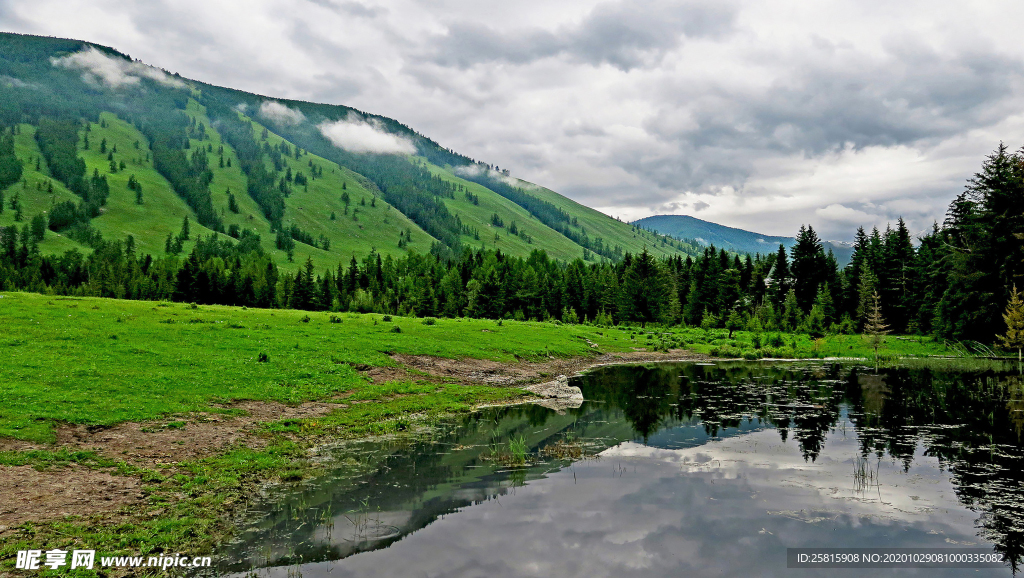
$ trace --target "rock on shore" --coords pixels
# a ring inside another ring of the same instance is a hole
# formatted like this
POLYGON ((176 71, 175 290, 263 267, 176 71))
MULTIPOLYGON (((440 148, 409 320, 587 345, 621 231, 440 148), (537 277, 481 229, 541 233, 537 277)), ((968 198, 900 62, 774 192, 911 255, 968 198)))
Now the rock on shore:
POLYGON ((562 399, 572 401, 583 401, 583 396, 579 387, 568 385, 568 378, 564 375, 560 375, 553 381, 532 385, 525 388, 528 391, 542 398, 549 398, 562 399))

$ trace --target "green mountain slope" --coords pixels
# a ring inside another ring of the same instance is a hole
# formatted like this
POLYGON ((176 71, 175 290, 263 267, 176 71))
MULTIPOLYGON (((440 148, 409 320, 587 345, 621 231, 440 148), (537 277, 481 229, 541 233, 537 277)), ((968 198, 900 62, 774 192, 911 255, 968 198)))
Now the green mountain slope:
POLYGON ((659 234, 610 217, 594 209, 585 206, 545 188, 528 183, 532 194, 557 206, 567 212, 576 216, 581 226, 585 228, 591 236, 602 238, 606 243, 621 247, 624 251, 636 254, 646 248, 656 256, 669 256, 679 254, 697 255, 702 250, 700 246, 680 238, 674 239, 664 233, 659 234))
MULTIPOLYGON (((796 243, 795 237, 770 236, 718 224, 686 215, 657 215, 637 220, 634 224, 648 230, 682 239, 691 239, 703 245, 711 245, 740 253, 759 254, 765 255, 777 251, 780 244, 788 249, 796 243)), ((832 250, 841 266, 849 261, 853 250, 852 245, 829 241, 822 241, 825 251, 832 250)))
MULTIPOLYGON (((35 128, 28 124, 17 124, 17 134, 14 135, 15 153, 22 164, 22 182, 13 184, 2 191, 4 201, 0 210, 0 227, 26 224, 33 215, 45 213, 53 203, 65 201, 75 201, 79 199, 61 183, 50 178, 46 161, 42 156, 34 137, 35 128), (12 204, 20 204, 22 208, 21 222, 16 221, 16 212, 12 204)), ((83 246, 61 234, 48 234, 40 244, 41 250, 53 253, 62 253, 67 250, 83 246)))
POLYGON ((526 210, 478 183, 471 182, 451 173, 451 171, 421 160, 431 173, 465 188, 464 192, 445 202, 449 209, 459 216, 462 221, 477 230, 480 234, 472 236, 464 235, 462 241, 471 247, 497 248, 506 253, 517 256, 526 256, 535 249, 544 249, 552 258, 570 260, 584 256, 581 247, 536 219, 526 210), (519 235, 512 234, 513 222, 519 235), (475 202, 467 197, 466 193, 475 197, 475 202), (493 219, 494 214, 498 216, 497 220, 493 219))
POLYGON ((79 41, 0 33, 0 129, 14 132, 16 159, 22 166, 22 179, 3 190, 7 207, 21 203, 21 221, 16 221, 13 207, 0 214, 0 226, 24 225, 40 215, 52 223, 39 244, 41 251, 59 253, 74 247, 88 253, 98 235, 110 240, 133 238, 136 250, 156 255, 170 249, 186 256, 200 236, 238 237, 255 233, 263 250, 278 263, 298 267, 308 259, 318 268, 329 268, 372 253, 401 256, 411 251, 450 256, 464 249, 495 249, 521 257, 540 249, 557 259, 616 260, 646 248, 658 256, 695 254, 699 247, 634 227, 547 190, 494 172, 490 167, 448 149, 394 120, 342 106, 275 99, 184 79, 136 61, 110 48, 79 41), (396 144, 397 150, 365 149, 333 137, 330 127, 352 128, 396 144), (43 138, 74 141, 42 149, 34 135, 45 122, 62 124, 67 130, 49 130, 43 138), (55 222, 50 213, 58 209, 74 212, 74 217, 55 222), (189 240, 180 236, 186 215, 189 222, 189 240))

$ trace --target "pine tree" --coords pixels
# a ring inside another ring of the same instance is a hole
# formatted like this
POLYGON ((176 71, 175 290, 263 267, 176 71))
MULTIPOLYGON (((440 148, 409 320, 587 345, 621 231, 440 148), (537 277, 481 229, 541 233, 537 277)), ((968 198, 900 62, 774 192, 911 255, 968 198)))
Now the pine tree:
POLYGON ((787 294, 784 302, 783 319, 784 328, 788 331, 793 332, 797 332, 803 320, 803 315, 798 303, 794 289, 790 289, 787 294))
POLYGON ((1005 312, 1002 316, 1007 328, 1006 334, 997 336, 1003 346, 1012 349, 1017 349, 1018 353, 1018 361, 1021 362, 1022 358, 1021 350, 1024 348, 1024 301, 1022 301, 1014 284, 1005 312))
POLYGON ((670 275, 665 274, 657 260, 644 248, 640 255, 635 256, 630 264, 625 268, 622 279, 620 301, 620 310, 623 320, 647 322, 653 321, 674 322, 671 295, 675 292, 670 275))
POLYGON ((744 326, 743 316, 738 309, 734 309, 729 315, 726 321, 725 325, 729 332, 728 338, 732 340, 734 331, 742 329, 744 326))
POLYGON ((794 280, 793 287, 801 310, 805 312, 809 311, 818 292, 820 285, 826 281, 827 265, 821 242, 812 227, 808 226, 806 228, 802 226, 797 236, 797 240, 791 251, 792 260, 791 269, 794 280))
POLYGON ((886 324, 882 314, 880 297, 877 291, 873 291, 870 309, 865 319, 864 332, 875 352, 875 368, 877 373, 878 367, 878 351, 884 340, 884 336, 889 333, 888 325, 886 324))
POLYGON ((877 279, 868 267, 867 263, 863 263, 859 277, 860 281, 858 288, 858 303, 856 312, 856 316, 859 321, 866 320, 871 308, 873 295, 877 293, 877 279))
POLYGON ((10 206, 14 211, 14 222, 21 222, 23 219, 23 210, 22 205, 20 201, 20 197, 19 193, 14 193, 16 194, 12 197, 10 206))
POLYGON ((42 241, 44 237, 47 226, 47 218, 41 213, 34 216, 31 221, 31 230, 33 238, 37 241, 42 241))
POLYGON ((769 294, 773 304, 778 309, 782 308, 788 293, 791 286, 791 275, 785 247, 781 243, 769 274, 770 282, 770 287, 769 294))
POLYGON ((837 318, 831 291, 829 285, 826 284, 821 286, 812 308, 817 307, 822 317, 822 323, 826 328, 838 320, 837 318))

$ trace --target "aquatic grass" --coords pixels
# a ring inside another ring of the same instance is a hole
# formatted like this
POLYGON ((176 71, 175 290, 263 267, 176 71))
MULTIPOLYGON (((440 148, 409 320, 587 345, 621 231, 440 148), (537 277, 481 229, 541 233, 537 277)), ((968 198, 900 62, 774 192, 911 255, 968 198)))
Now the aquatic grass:
POLYGON ((587 451, 586 443, 579 441, 574 441, 568 437, 565 439, 559 440, 543 447, 539 453, 542 457, 559 460, 577 461, 596 457, 593 453, 587 451))
POLYGON ((528 450, 525 438, 521 434, 518 438, 514 438, 509 441, 509 453, 510 455, 508 463, 511 465, 516 465, 518 466, 525 465, 528 450))
POLYGON ((863 492, 873 487, 880 487, 878 475, 879 473, 880 457, 873 469, 866 456, 856 455, 853 461, 853 469, 854 489, 858 492, 863 492))
POLYGON ((1023 367, 1016 360, 1002 359, 989 359, 973 357, 957 357, 947 358, 941 357, 919 358, 910 357, 904 358, 893 356, 880 356, 879 369, 907 368, 912 369, 929 369, 937 371, 970 372, 982 372, 989 371, 1001 373, 1019 372, 1023 367))

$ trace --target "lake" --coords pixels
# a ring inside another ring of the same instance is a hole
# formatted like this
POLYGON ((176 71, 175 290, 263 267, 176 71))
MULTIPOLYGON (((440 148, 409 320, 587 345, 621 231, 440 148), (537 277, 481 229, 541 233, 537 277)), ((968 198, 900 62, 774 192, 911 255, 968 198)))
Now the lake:
POLYGON ((531 404, 489 409, 413 434, 390 439, 348 443, 321 449, 328 474, 294 487, 275 487, 262 503, 246 515, 237 539, 217 552, 218 574, 324 577, 715 576, 1011 576, 1024 556, 1024 380, 1015 372, 927 367, 884 370, 832 363, 726 362, 608 366, 572 379, 587 399, 576 407, 549 408, 531 404), (1007 561, 994 569, 788 569, 787 547, 973 548, 1002 555, 1007 561))

